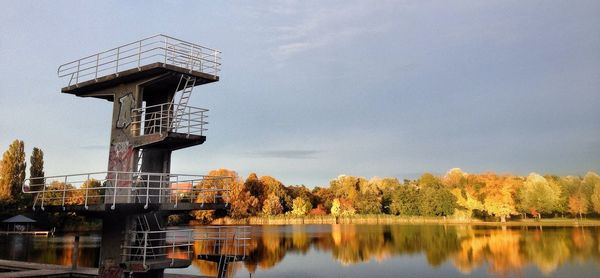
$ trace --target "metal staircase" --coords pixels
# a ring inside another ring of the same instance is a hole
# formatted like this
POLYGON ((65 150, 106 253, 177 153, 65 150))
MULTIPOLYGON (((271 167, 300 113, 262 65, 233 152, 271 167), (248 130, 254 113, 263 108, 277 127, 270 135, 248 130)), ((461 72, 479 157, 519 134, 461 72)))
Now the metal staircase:
MULTIPOLYGON (((179 127, 179 123, 181 123, 190 97, 196 82, 196 78, 194 77, 182 74, 177 87, 176 92, 180 92, 180 95, 174 110, 173 120, 171 126, 171 128, 175 129, 179 127)), ((175 98, 174 96, 172 103, 175 104, 175 98)))

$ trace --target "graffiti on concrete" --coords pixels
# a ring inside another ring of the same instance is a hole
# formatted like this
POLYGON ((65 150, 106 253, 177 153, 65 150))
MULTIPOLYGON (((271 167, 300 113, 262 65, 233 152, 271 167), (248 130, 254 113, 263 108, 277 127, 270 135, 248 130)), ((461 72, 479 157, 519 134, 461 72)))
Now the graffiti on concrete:
POLYGON ((131 93, 130 93, 120 98, 119 99, 120 107, 119 112, 118 119, 116 124, 117 128, 122 128, 120 129, 127 127, 132 121, 131 116, 131 112, 134 107, 134 99, 131 93))
MULTIPOLYGON (((111 144, 109 155, 109 166, 108 168, 110 172, 132 172, 131 168, 134 151, 133 146, 127 141, 123 142, 118 142, 111 144)), ((123 176, 114 176, 114 173, 109 173, 109 180, 118 180, 117 185, 119 187, 126 187, 130 186, 130 182, 131 178, 123 176)), ((131 175, 129 173, 124 175, 131 175)))

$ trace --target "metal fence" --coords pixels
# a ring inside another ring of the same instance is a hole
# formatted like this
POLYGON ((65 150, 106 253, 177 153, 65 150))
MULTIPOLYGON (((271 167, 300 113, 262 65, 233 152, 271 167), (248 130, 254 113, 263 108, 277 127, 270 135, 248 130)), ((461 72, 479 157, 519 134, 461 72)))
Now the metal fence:
POLYGON ((189 135, 203 135, 207 129, 204 126, 209 123, 205 120, 209 117, 205 114, 210 110, 201 108, 171 103, 154 105, 138 108, 132 110, 132 133, 137 136, 167 132, 172 132, 181 133, 189 135))
POLYGON ((83 205, 87 210, 91 204, 111 204, 111 208, 115 210, 115 205, 121 203, 141 203, 146 209, 150 203, 171 204, 175 207, 180 203, 214 203, 227 201, 229 192, 231 191, 232 181, 231 177, 178 174, 133 172, 119 172, 109 171, 107 172, 99 172, 26 179, 22 189, 23 193, 35 194, 33 205, 34 211, 38 206, 43 210, 45 205, 62 206, 64 210, 68 205, 83 205))
POLYGON ((221 52, 217 50, 201 46, 200 45, 177 39, 165 35, 159 34, 85 57, 62 65, 58 68, 57 73, 59 77, 69 77, 68 86, 91 80, 96 80, 100 77, 112 74, 117 74, 121 71, 137 68, 139 70, 142 66, 157 62, 177 66, 192 71, 196 71, 216 76, 219 74, 221 63, 221 52))

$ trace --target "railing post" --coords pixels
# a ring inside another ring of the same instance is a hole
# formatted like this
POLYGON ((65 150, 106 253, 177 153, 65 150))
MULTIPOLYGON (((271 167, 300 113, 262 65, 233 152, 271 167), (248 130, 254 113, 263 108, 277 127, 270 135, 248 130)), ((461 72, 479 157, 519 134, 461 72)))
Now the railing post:
POLYGON ((65 210, 65 205, 64 207, 65 203, 66 192, 67 180, 67 176, 65 176, 64 181, 63 188, 62 205, 63 210, 65 210))
POLYGON ((100 53, 99 53, 95 56, 97 56, 96 59, 95 75, 95 81, 97 81, 98 70, 99 60, 100 53))
POLYGON ((78 82, 80 70, 80 64, 81 60, 78 60, 77 66, 76 79, 76 84, 80 83, 78 82))
POLYGON ((218 52, 218 51, 215 50, 214 53, 214 60, 213 58, 214 64, 214 75, 217 75, 218 73, 218 58, 217 60, 218 54, 217 56, 218 52))
POLYGON ((45 196, 46 184, 44 181, 42 192, 42 197, 41 206, 42 212, 44 209, 44 204, 45 196))
POLYGON ((187 109, 188 117, 188 122, 187 124, 188 130, 187 134, 188 138, 190 134, 191 120, 191 109, 188 107, 184 108, 187 109))
POLYGON ((148 174, 146 184, 146 201, 144 207, 144 209, 147 209, 148 208, 149 200, 149 193, 150 179, 148 174))
POLYGON ((142 41, 139 41, 138 54, 138 63, 137 67, 139 71, 140 69, 141 57, 141 53, 142 41))
MULTIPOLYGON (((176 190, 174 190, 175 192, 175 203, 174 207, 176 208, 178 204, 178 197, 179 197, 176 190)), ((179 183, 179 176, 176 176, 176 183, 178 187, 180 186, 179 183)), ((171 196, 173 194, 172 190, 171 192, 171 196)), ((169 186, 170 188, 170 185, 169 186)))
POLYGON ((164 37, 165 39, 165 49, 164 62, 165 66, 167 63, 168 47, 168 37, 164 37))
POLYGON ((118 177, 119 173, 117 172, 115 172, 115 182, 113 186, 113 203, 111 207, 111 210, 114 210, 116 207, 116 199, 118 184, 118 177))
POLYGON ((147 268, 146 263, 147 248, 148 232, 146 231, 144 231, 144 238, 143 255, 143 264, 144 268, 147 268))
POLYGON ((120 58, 120 48, 121 47, 117 48, 116 61, 116 65, 115 72, 118 77, 119 60, 120 58))
MULTIPOLYGON (((88 204, 87 206, 88 200, 88 193, 89 185, 90 184, 86 185, 85 198, 84 202, 84 206, 87 211, 88 208, 88 204)), ((86 182, 89 182, 90 178, 90 174, 88 174, 87 177, 86 182)))

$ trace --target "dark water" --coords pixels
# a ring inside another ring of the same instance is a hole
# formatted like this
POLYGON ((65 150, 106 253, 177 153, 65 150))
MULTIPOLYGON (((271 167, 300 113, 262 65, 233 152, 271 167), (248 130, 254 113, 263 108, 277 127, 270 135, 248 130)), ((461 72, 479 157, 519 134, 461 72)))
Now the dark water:
MULTIPOLYGON (((253 239, 249 247, 252 252, 249 261, 235 263, 229 271, 235 277, 269 277, 506 277, 600 277, 600 228, 543 227, 519 227, 511 228, 464 226, 412 225, 282 225, 278 226, 257 226, 252 228, 253 239)), ((71 264, 73 235, 65 235, 60 237, 44 238, 25 236, 0 236, 0 258, 62 264, 71 264)), ((100 237, 94 234, 82 236, 79 264, 85 266, 97 266, 100 237)), ((195 259, 188 269, 170 269, 169 273, 216 275, 216 264, 195 259)))

